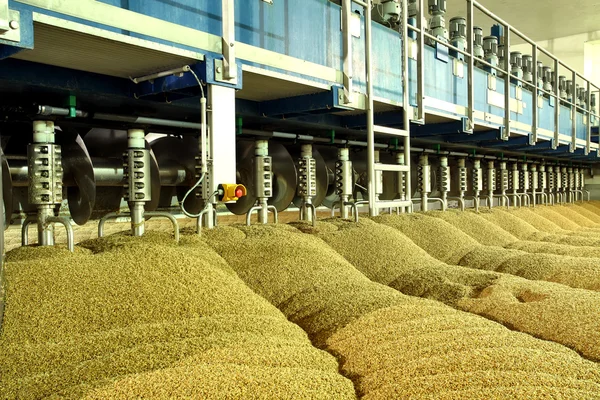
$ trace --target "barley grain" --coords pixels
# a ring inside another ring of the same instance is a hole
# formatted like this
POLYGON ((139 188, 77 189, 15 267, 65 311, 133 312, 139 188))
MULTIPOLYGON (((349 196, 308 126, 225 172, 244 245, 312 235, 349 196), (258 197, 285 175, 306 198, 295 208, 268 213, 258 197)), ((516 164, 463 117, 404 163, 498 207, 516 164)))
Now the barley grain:
POLYGON ((25 399, 46 397, 79 398, 88 395, 92 398, 131 397, 135 392, 140 396, 163 398, 193 397, 222 398, 222 393, 238 393, 261 397, 276 394, 309 398, 355 398, 353 384, 339 374, 336 359, 313 347, 303 330, 290 322, 273 306, 250 290, 221 258, 197 238, 183 239, 181 245, 175 245, 169 234, 150 232, 143 239, 120 235, 87 242, 73 255, 60 248, 26 248, 9 253, 6 271, 7 292, 6 311, 0 339, 0 397, 25 399))
MULTIPOLYGON (((353 380, 360 396, 385 399, 396 397, 435 397, 440 390, 455 390, 454 397, 461 397, 475 386, 504 397, 513 390, 509 388, 519 382, 527 398, 543 391, 554 392, 561 396, 571 395, 578 390, 586 395, 600 389, 600 372, 596 364, 583 360, 575 353, 560 345, 538 340, 524 334, 510 331, 500 325, 428 300, 407 297, 389 288, 373 283, 321 240, 285 226, 238 227, 242 235, 222 229, 206 234, 208 242, 227 260, 248 285, 278 306, 290 320, 299 324, 317 344, 335 354, 342 363, 342 372, 353 380), (247 255, 243 263, 238 262, 240 253, 247 255)), ((389 269, 376 268, 375 275, 389 276, 389 269)), ((356 251, 365 253, 369 249, 362 246, 356 251)))

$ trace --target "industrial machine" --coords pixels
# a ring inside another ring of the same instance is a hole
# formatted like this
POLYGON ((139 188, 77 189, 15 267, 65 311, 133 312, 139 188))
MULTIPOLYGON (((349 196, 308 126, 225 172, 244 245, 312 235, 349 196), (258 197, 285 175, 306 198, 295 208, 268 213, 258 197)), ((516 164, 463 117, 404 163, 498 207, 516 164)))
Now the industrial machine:
POLYGON ((263 0, 198 2, 194 0, 128 2, 112 0, 0 0, 0 99, 4 225, 22 224, 22 244, 29 244, 28 227, 36 226, 39 245, 53 245, 55 229, 66 228, 70 248, 76 240, 71 227, 97 218, 100 237, 107 219, 128 217, 133 235, 144 235, 146 218, 168 217, 178 238, 177 213, 198 219, 198 230, 214 228, 223 210, 263 223, 278 220, 278 213, 295 206, 300 219, 315 223, 319 206, 346 218, 359 219, 359 213, 405 212, 450 207, 508 207, 581 201, 589 197, 584 185, 600 155, 595 104, 600 89, 474 0, 466 0, 466 14, 451 17, 445 0, 263 0), (511 49, 511 36, 516 34, 532 46, 529 54, 511 49), (498 23, 483 27, 474 17, 476 8, 498 23))

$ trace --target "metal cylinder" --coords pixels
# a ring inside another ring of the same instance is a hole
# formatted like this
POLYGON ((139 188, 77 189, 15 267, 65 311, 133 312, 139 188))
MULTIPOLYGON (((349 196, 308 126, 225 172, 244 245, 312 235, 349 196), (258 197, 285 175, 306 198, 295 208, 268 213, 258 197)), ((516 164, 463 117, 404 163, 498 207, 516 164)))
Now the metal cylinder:
POLYGON ((513 193, 515 193, 519 190, 520 184, 520 173, 518 169, 518 164, 513 162, 510 177, 511 189, 513 193))
POLYGON ((268 154, 268 140, 257 140, 255 143, 255 170, 256 190, 257 198, 262 199, 267 199, 273 196, 273 182, 272 159, 268 154))
POLYGON ((523 80, 524 80, 529 83, 533 83, 533 59, 531 55, 524 55, 522 56, 522 60, 523 80))
POLYGON ((486 189, 487 187, 488 195, 493 198, 494 191, 496 190, 496 172, 495 165, 494 161, 488 161, 487 170, 486 189))
POLYGON ((544 66, 543 69, 543 86, 544 90, 548 91, 552 91, 553 87, 552 86, 552 70, 550 67, 544 66))
POLYGON ((348 218, 348 207, 344 204, 349 202, 350 196, 352 196, 353 188, 354 184, 353 179, 353 166, 349 156, 349 148, 340 148, 338 151, 338 159, 336 162, 335 174, 336 192, 340 198, 340 203, 341 217, 344 219, 348 218))
POLYGON ((297 188, 297 194, 307 203, 312 203, 312 197, 316 196, 317 187, 316 172, 316 161, 313 156, 312 144, 305 144, 301 146, 301 155, 298 161, 298 178, 299 180, 297 188))
MULTIPOLYGON (((407 192, 405 176, 405 172, 398 172, 396 176, 397 176, 397 182, 398 198, 401 200, 406 200, 407 196, 407 192)), ((403 152, 397 152, 396 155, 396 164, 401 165, 405 165, 405 156, 403 152)))
POLYGON ((38 243, 42 246, 49 246, 54 245, 54 229, 52 224, 47 220, 54 217, 54 208, 62 203, 62 187, 63 175, 61 151, 61 147, 55 144, 55 136, 54 123, 50 121, 33 121, 33 143, 29 144, 27 149, 28 171, 29 186, 28 191, 28 200, 30 204, 37 206, 38 243))
MULTIPOLYGON (((498 38, 495 36, 487 36, 483 38, 483 45, 484 55, 485 61, 495 67, 497 67, 499 62, 498 51, 498 38)), ((487 67, 485 69, 492 74, 496 73, 495 69, 487 67)))
POLYGON ((554 169, 552 166, 548 166, 546 174, 547 188, 550 192, 554 192, 555 188, 555 178, 554 169))
POLYGON ((526 163, 521 164, 522 172, 520 175, 520 187, 521 191, 526 192, 531 189, 530 188, 530 182, 528 170, 528 164, 526 163))
POLYGON ((537 67, 537 75, 538 79, 537 80, 537 84, 538 88, 543 88, 544 82, 543 78, 544 74, 544 67, 542 63, 543 62, 538 61, 537 64, 536 69, 537 67))
MULTIPOLYGON (((378 170, 376 171, 375 172, 375 191, 377 199, 378 200, 380 195, 383 194, 383 171, 379 170, 378 170)), ((375 150, 374 153, 374 162, 376 163, 380 163, 380 150, 375 150)))
POLYGON ((546 167, 543 163, 539 168, 538 181, 538 186, 541 191, 544 192, 548 189, 548 185, 546 167))
POLYGON ((564 100, 568 99, 567 98, 567 81, 566 77, 561 75, 558 79, 560 98, 564 100))
POLYGON ((523 79, 523 66, 522 53, 517 51, 515 51, 510 53, 510 57, 511 73, 513 75, 520 79, 523 79))
POLYGON ((474 55, 477 58, 484 58, 483 39, 483 30, 481 27, 475 26, 473 29, 474 45, 473 49, 474 55))
POLYGON ((442 198, 446 198, 447 194, 451 189, 451 185, 450 168, 448 164, 448 157, 440 157, 440 169, 439 190, 442 194, 442 198))
POLYGON ((125 187, 125 199, 128 201, 131 215, 131 231, 133 236, 143 236, 145 229, 145 222, 144 213, 145 202, 151 201, 151 167, 150 163, 151 159, 149 150, 145 148, 145 134, 143 130, 137 129, 132 129, 128 131, 128 148, 124 155, 124 176, 126 180, 125 187))
POLYGON ((506 48, 505 44, 501 41, 498 45, 498 58, 499 66, 502 68, 506 67, 505 66, 505 61, 507 56, 506 52, 506 48))
POLYGON ((583 93, 584 89, 577 84, 575 86, 575 105, 576 103, 579 107, 583 107, 582 102, 583 93))
POLYGON ((575 89, 573 85, 573 81, 571 80, 567 80, 566 83, 567 100, 574 103, 576 102, 575 100, 576 92, 575 94, 575 89))
POLYGON ((459 158, 458 161, 459 184, 459 186, 460 197, 461 197, 465 196, 464 195, 468 190, 468 171, 466 167, 466 163, 464 158, 459 158))
POLYGON ((424 154, 419 157, 419 162, 417 172, 418 185, 418 189, 421 195, 421 211, 427 211, 428 209, 429 194, 431 191, 431 182, 430 178, 431 174, 428 155, 424 154))
POLYGON ((429 14, 432 15, 444 15, 446 12, 446 0, 428 0, 428 6, 429 14))
POLYGON ((466 19, 462 17, 455 17, 450 19, 449 30, 450 36, 451 41, 460 40, 466 43, 467 32, 467 28, 466 19))
POLYGON ((483 179, 481 167, 481 161, 479 160, 474 160, 473 165, 472 183, 473 187, 474 194, 477 198, 483 189, 483 179))
POLYGON ((408 0, 408 7, 407 5, 408 11, 408 16, 411 18, 416 18, 418 14, 418 1, 416 0, 408 0))

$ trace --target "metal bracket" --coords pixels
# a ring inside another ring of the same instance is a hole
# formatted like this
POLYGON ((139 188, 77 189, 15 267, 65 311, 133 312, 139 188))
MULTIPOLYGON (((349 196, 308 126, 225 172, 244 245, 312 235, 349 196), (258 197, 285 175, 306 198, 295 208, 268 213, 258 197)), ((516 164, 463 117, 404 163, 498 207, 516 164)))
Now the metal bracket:
POLYGON ((14 42, 21 42, 21 31, 20 27, 21 23, 20 12, 15 10, 9 10, 7 4, 4 12, 4 6, 0 4, 0 40, 4 40, 14 42))
MULTIPOLYGON (((227 64, 225 60, 219 59, 214 59, 214 77, 215 81, 220 82, 232 84, 237 84, 238 80, 236 71, 236 77, 232 78, 227 78, 226 75, 228 69, 227 64)), ((231 72, 231 65, 229 65, 229 69, 231 72)))
POLYGON ((464 78, 464 62, 460 60, 456 59, 453 59, 453 75, 460 78, 464 78))

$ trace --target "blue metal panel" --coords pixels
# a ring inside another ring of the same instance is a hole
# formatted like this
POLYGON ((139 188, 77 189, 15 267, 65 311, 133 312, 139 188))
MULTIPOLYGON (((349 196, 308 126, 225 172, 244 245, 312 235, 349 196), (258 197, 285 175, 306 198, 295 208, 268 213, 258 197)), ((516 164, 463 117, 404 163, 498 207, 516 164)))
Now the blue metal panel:
POLYGON ((260 108, 261 114, 268 117, 278 117, 293 118, 299 115, 321 113, 330 113, 336 110, 343 110, 348 108, 340 105, 340 96, 342 89, 337 86, 333 86, 331 91, 313 94, 262 102, 260 108))
MULTIPOLYGON (((271 5, 261 1, 236 2, 235 14, 236 22, 236 39, 241 42, 329 67, 341 70, 343 63, 342 57, 341 10, 339 6, 327 0, 289 0, 275 2, 271 5)), ((220 36, 221 32, 221 2, 210 0, 128 0, 128 8, 133 11, 220 36)), ((398 102, 402 101, 401 78, 401 54, 402 44, 398 33, 377 23, 373 23, 373 54, 386 56, 373 58, 375 95, 398 102)), ((360 38, 353 38, 354 57, 353 61, 355 81, 358 89, 364 90, 365 79, 364 56, 364 17, 361 24, 362 33, 360 38)), ((132 33, 133 36, 179 47, 187 47, 132 33)), ((119 6, 119 0, 102 0, 106 3, 119 6)), ((287 73, 294 76, 303 76, 298 74, 287 73)))
POLYGON ((571 136, 572 131, 571 108, 560 104, 559 127, 559 133, 566 135, 571 136))

